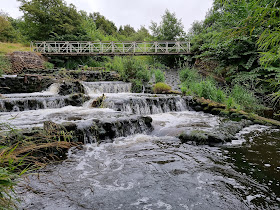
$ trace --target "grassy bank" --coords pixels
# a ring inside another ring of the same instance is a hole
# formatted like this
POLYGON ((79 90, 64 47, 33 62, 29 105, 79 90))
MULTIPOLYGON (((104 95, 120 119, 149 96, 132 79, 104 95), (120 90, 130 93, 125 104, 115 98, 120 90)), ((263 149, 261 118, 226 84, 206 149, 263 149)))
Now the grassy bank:
POLYGON ((250 112, 256 112, 265 109, 265 107, 262 103, 261 99, 255 96, 254 92, 239 84, 235 84, 235 85, 231 87, 219 85, 215 80, 210 77, 202 77, 198 72, 198 70, 189 68, 185 68, 180 71, 181 89, 182 93, 188 95, 192 95, 200 97, 224 104, 226 105, 227 109, 233 108, 238 110, 242 110, 250 112))
POLYGON ((21 44, 22 43, 10 43, 0 42, 0 55, 5 55, 9 53, 11 53, 15 51, 30 51, 30 46, 21 44))

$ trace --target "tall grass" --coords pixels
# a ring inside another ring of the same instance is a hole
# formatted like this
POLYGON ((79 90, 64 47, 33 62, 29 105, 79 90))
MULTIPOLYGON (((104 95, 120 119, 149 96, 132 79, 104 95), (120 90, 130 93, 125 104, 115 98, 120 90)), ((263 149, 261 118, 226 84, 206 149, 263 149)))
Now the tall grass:
POLYGON ((155 71, 154 69, 155 81, 156 83, 163 82, 165 82, 165 76, 164 71, 163 73, 160 69, 156 69, 155 71))
POLYGON ((120 74, 121 80, 125 81, 126 82, 132 82, 132 91, 135 92, 142 92, 144 83, 146 83, 150 81, 150 77, 151 77, 148 67, 149 66, 147 60, 133 57, 121 57, 115 56, 113 59, 108 61, 104 64, 107 70, 111 70, 116 71, 120 74))
POLYGON ((204 78, 200 76, 196 69, 185 68, 180 72, 181 88, 182 92, 186 94, 193 95, 200 97, 204 97, 205 99, 209 99, 217 102, 226 104, 228 108, 235 108, 242 109, 247 111, 254 112, 258 110, 265 108, 254 94, 254 92, 249 90, 242 86, 237 84, 233 86, 231 90, 226 90, 221 88, 217 84, 213 79, 208 77, 204 78))
POLYGON ((62 130, 48 131, 39 130, 32 135, 24 136, 20 131, 13 129, 11 125, 1 124, 0 129, 12 128, 9 132, 3 133, 2 131, 0 138, 0 209, 10 209, 15 208, 15 196, 12 196, 13 192, 13 188, 16 184, 16 179, 27 172, 33 171, 41 167, 45 166, 48 162, 61 159, 60 156, 64 154, 68 149, 78 144, 70 142, 72 138, 71 133, 62 130))
POLYGON ((16 184, 15 180, 18 176, 17 175, 10 172, 5 168, 0 167, 0 209, 6 209, 14 207, 16 207, 15 205, 13 195, 12 197, 11 192, 13 192, 13 188, 16 184))
POLYGON ((0 42, 0 55, 5 55, 9 53, 11 53, 15 51, 30 51, 30 47, 29 45, 25 45, 20 43, 10 43, 0 42))

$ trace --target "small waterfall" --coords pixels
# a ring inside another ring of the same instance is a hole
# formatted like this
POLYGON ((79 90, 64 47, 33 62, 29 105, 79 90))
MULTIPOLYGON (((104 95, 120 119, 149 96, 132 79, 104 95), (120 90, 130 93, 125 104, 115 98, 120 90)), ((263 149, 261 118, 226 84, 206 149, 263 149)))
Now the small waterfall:
POLYGON ((117 111, 126 112, 139 115, 142 114, 157 114, 169 112, 176 112, 189 110, 185 100, 179 96, 169 96, 155 97, 149 96, 151 97, 131 97, 122 99, 120 98, 106 98, 105 103, 105 107, 113 109, 117 111))
POLYGON ((61 84, 57 83, 55 83, 51 85, 50 86, 47 90, 42 92, 43 93, 47 94, 56 95, 58 94, 59 90, 61 84))
POLYGON ((118 93, 127 92, 131 92, 131 83, 120 82, 118 81, 116 82, 84 82, 82 83, 85 89, 86 93, 86 94, 90 95, 91 94, 110 93, 118 93))
POLYGON ((66 106, 66 100, 68 97, 59 96, 61 97, 40 97, 20 98, 12 98, 2 99, 0 102, 0 112, 15 112, 19 111, 36 110, 41 109, 56 108, 60 108, 66 106))
POLYGON ((119 137, 124 137, 132 135, 141 133, 146 134, 150 133, 153 129, 152 124, 151 126, 152 121, 152 117, 138 116, 127 116, 129 117, 124 117, 101 121, 97 120, 92 120, 79 122, 77 126, 78 130, 77 131, 82 135, 80 141, 85 143, 95 143, 99 141, 107 141, 112 142, 112 139, 119 137))

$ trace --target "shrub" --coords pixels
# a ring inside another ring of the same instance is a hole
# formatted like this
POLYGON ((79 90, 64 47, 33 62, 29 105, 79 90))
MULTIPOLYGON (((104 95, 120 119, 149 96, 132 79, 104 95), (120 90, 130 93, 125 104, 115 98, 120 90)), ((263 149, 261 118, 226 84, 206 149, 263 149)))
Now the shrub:
POLYGON ((44 62, 44 64, 43 65, 45 69, 53 69, 54 68, 54 64, 53 64, 49 62, 44 62))
POLYGON ((264 106, 259 105, 261 104, 260 102, 255 96, 253 92, 240 85, 236 84, 232 89, 230 96, 233 98, 236 103, 240 105, 242 109, 248 110, 252 111, 253 109, 255 111, 259 109, 264 108, 264 106))
POLYGON ((154 73, 155 75, 155 82, 157 83, 161 82, 165 82, 165 76, 163 72, 159 69, 156 69, 154 73))
POLYGON ((226 107, 228 110, 232 108, 233 108, 235 103, 233 98, 232 97, 228 97, 228 99, 226 101, 226 107))
POLYGON ((189 89, 185 86, 181 86, 181 90, 182 94, 186 95, 186 94, 188 90, 189 89))
POLYGON ((136 74, 136 79, 138 80, 142 80, 144 82, 149 82, 150 80, 150 73, 148 69, 141 69, 143 70, 139 70, 136 74))
POLYGON ((189 82, 194 81, 202 79, 201 78, 198 72, 196 71, 198 70, 187 68, 185 68, 181 70, 179 74, 180 78, 180 79, 182 82, 189 81, 189 82))
POLYGON ((144 60, 140 60, 133 57, 121 57, 115 56, 113 60, 109 61, 105 64, 106 69, 117 71, 120 75, 121 79, 124 81, 128 81, 132 79, 138 79, 147 82, 150 80, 150 72, 148 71, 148 67, 147 62, 146 64, 144 60))
POLYGON ((215 85, 212 81, 208 80, 205 80, 201 82, 202 88, 201 97, 203 97, 207 99, 214 100, 216 99, 216 95, 217 89, 215 85))
POLYGON ((143 91, 143 84, 141 80, 139 80, 136 79, 131 81, 132 83, 132 88, 131 89, 133 93, 142 93, 143 91))
POLYGON ((168 93, 172 88, 168 85, 164 83, 160 82, 161 83, 156 83, 153 88, 153 92, 156 93, 168 93))
POLYGON ((216 101, 220 103, 224 103, 226 99, 226 95, 224 91, 220 89, 218 89, 216 93, 216 101))

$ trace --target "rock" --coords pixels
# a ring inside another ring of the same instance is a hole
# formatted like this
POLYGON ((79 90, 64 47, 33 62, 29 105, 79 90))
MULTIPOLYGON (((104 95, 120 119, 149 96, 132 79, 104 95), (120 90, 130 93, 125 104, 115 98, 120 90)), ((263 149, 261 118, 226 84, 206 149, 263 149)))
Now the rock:
POLYGON ((104 101, 106 97, 104 94, 103 95, 97 98, 92 102, 91 107, 98 108, 103 107, 104 101))
POLYGON ((54 83, 54 80, 48 77, 44 77, 37 75, 25 75, 22 77, 18 77, 20 76, 14 77, 0 77, 0 93, 4 94, 19 93, 25 93, 40 92, 46 89, 53 83, 54 83))
POLYGON ((83 93, 84 95, 85 91, 83 85, 79 82, 63 82, 60 86, 59 90, 59 94, 62 95, 67 95, 75 93, 83 93))
POLYGON ((248 126, 253 124, 252 121, 244 120, 237 122, 229 120, 225 120, 227 121, 221 122, 221 123, 218 127, 213 129, 212 131, 208 131, 198 130, 187 131, 179 135, 179 138, 183 144, 184 143, 191 141, 195 142, 199 145, 204 144, 211 145, 222 144, 228 142, 229 142, 234 139, 234 136, 244 128, 248 126))
POLYGON ((143 116, 144 121, 145 123, 148 127, 152 127, 152 123, 151 125, 152 121, 152 118, 149 116, 143 116))
POLYGON ((81 106, 85 103, 84 102, 89 100, 90 98, 89 96, 85 96, 85 95, 81 93, 78 93, 71 95, 69 98, 65 99, 65 103, 69 105, 76 106, 81 106))
POLYGON ((21 52, 17 51, 19 52, 13 52, 10 56, 10 60, 12 64, 12 70, 14 74, 18 74, 22 73, 25 69, 44 69, 44 63, 46 59, 44 57, 37 54, 33 52, 21 52))
POLYGON ((77 125, 75 123, 71 122, 65 122, 61 124, 68 132, 75 131, 77 130, 77 125))

